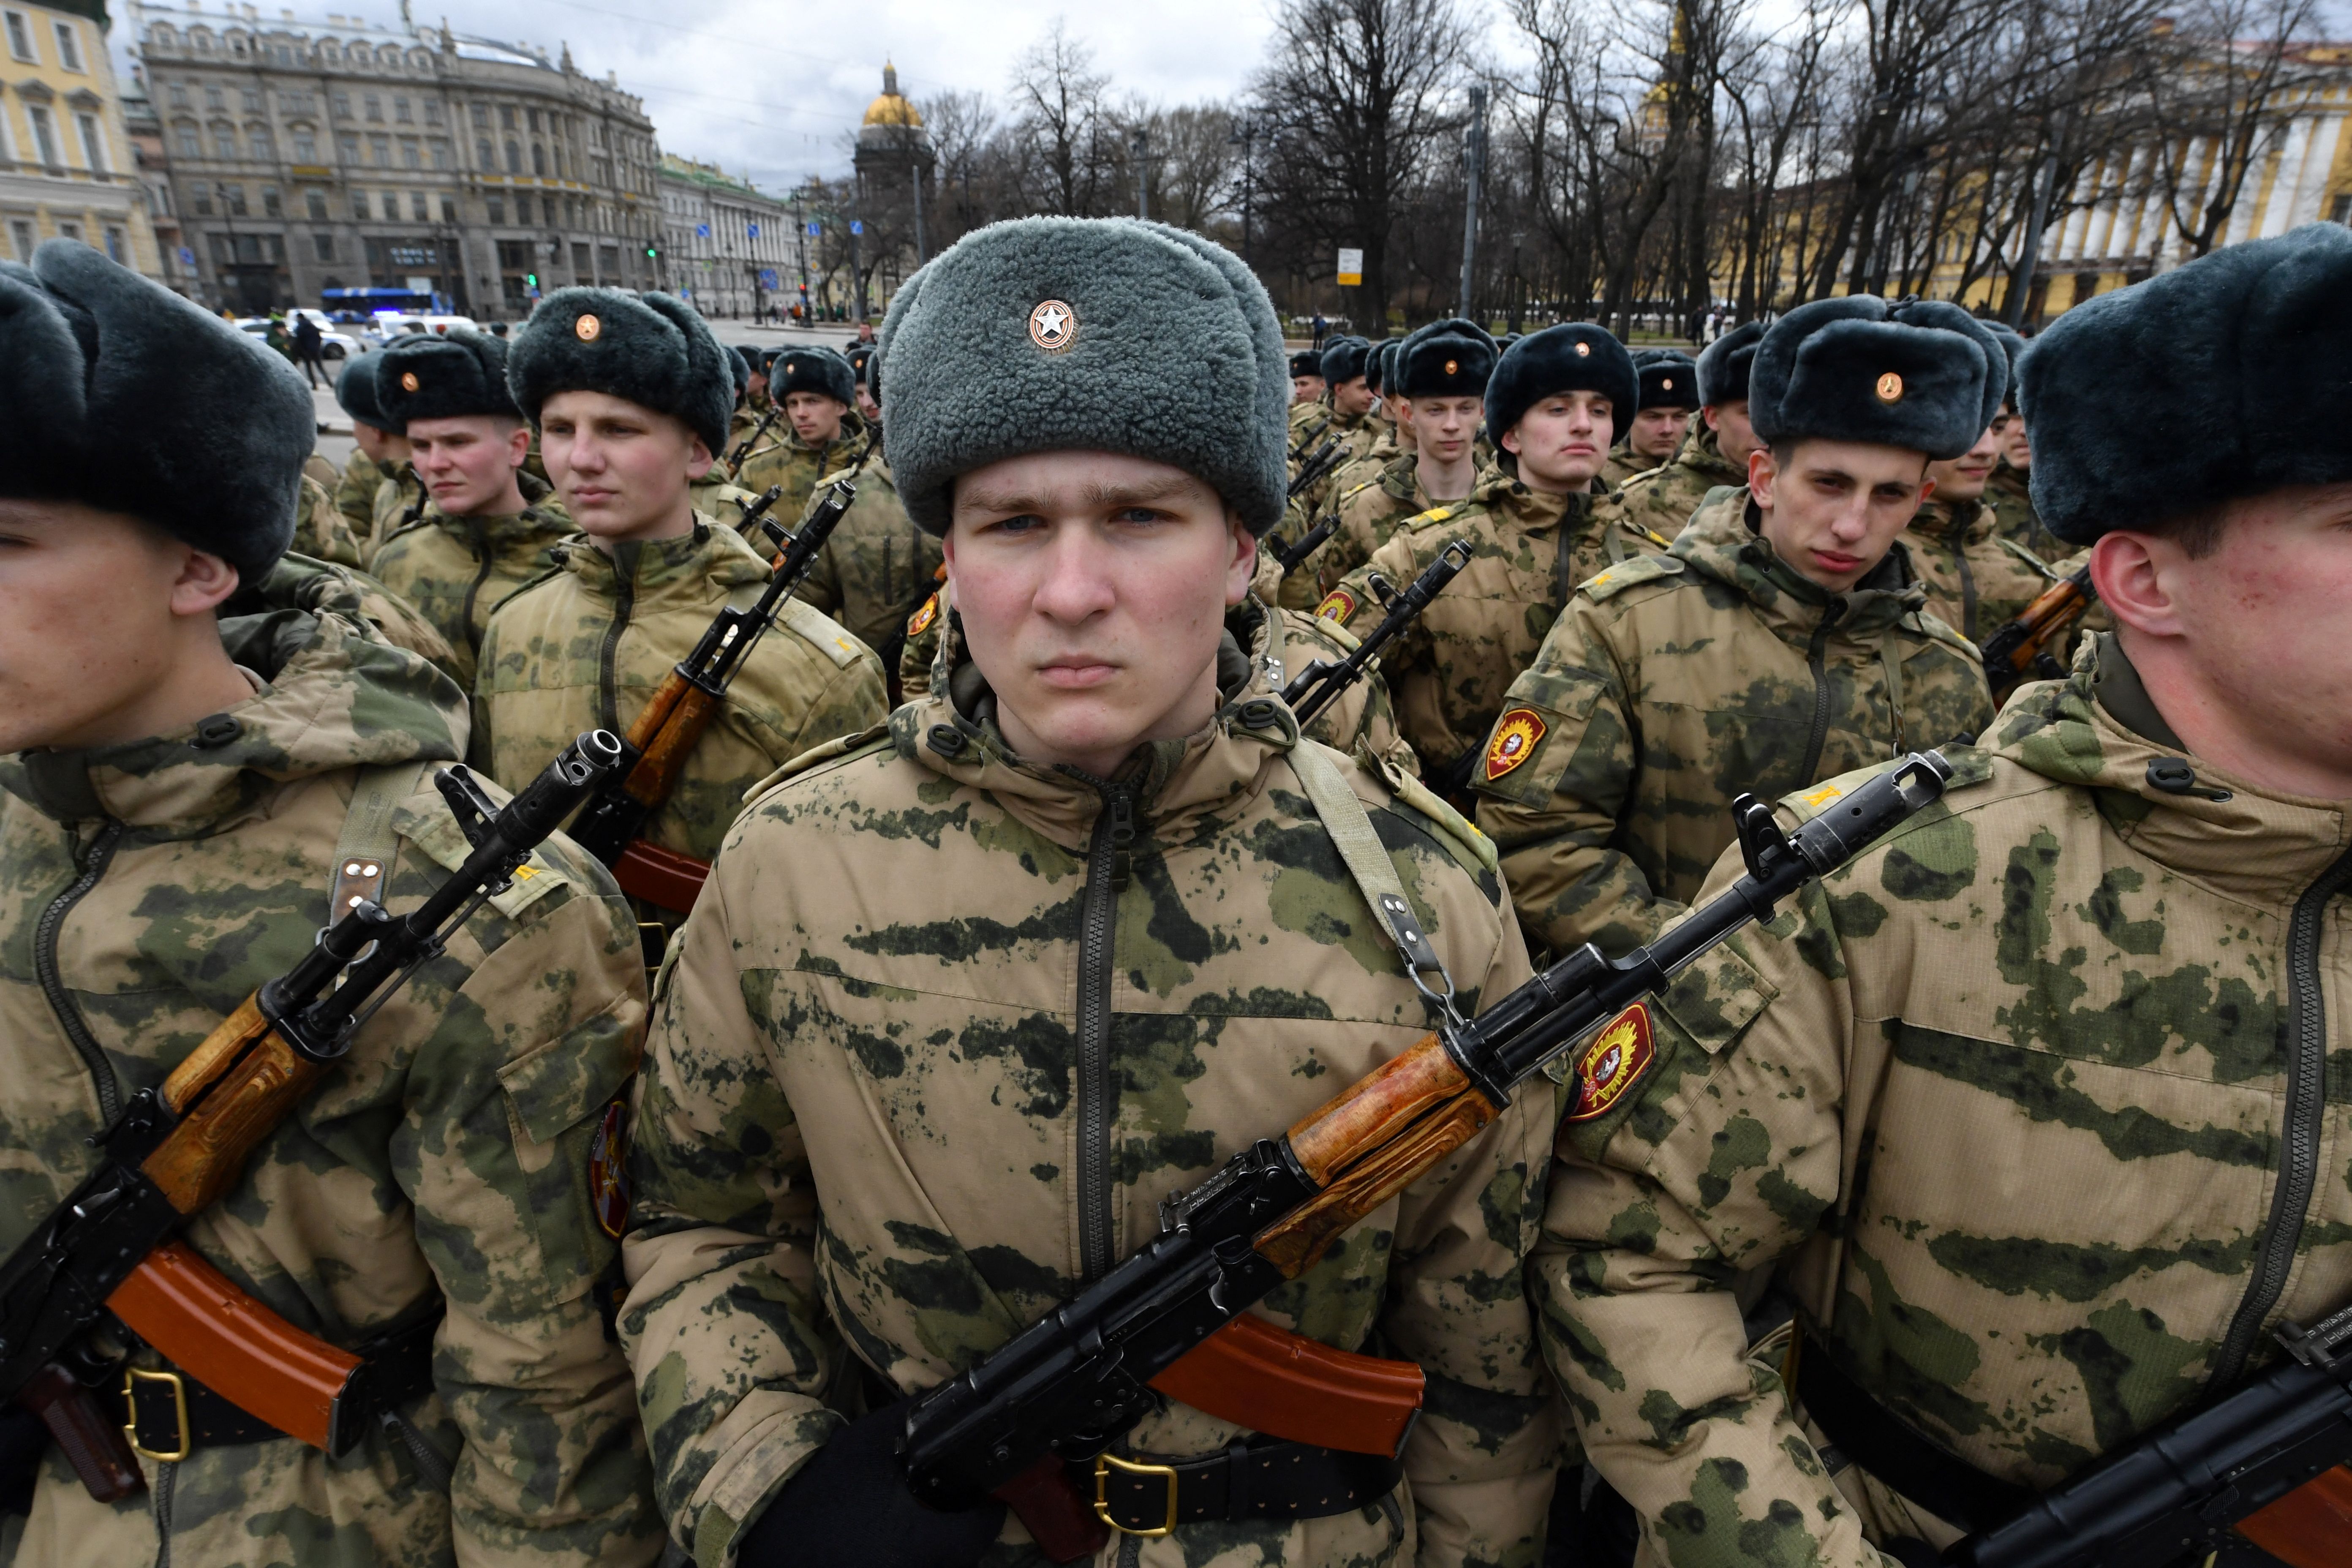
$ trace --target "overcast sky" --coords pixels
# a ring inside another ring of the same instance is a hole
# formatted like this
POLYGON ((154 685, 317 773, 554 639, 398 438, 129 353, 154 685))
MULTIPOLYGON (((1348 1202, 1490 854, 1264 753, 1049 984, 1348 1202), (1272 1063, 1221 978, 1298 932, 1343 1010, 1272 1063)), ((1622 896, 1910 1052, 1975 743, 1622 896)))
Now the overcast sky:
MULTIPOLYGON (((1270 0, 1179 0, 1174 4, 1078 7, 1048 0, 412 0, 419 25, 436 25, 444 7, 454 30, 541 44, 552 54, 566 41, 583 72, 616 71, 623 88, 642 95, 664 150, 711 162, 780 195, 809 174, 838 174, 849 167, 841 142, 878 91, 885 58, 896 60, 902 91, 918 100, 948 89, 982 89, 1001 100, 1016 59, 1064 15, 1071 35, 1087 43, 1116 89, 1169 105, 1232 94, 1258 62, 1270 29, 1270 0)), ((398 0, 366 0, 371 19, 394 21, 398 0)))

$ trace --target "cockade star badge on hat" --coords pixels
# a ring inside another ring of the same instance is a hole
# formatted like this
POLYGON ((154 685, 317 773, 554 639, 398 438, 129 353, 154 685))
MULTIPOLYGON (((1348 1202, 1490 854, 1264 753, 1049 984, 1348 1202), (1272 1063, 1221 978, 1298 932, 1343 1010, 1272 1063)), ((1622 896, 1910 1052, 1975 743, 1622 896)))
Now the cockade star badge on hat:
POLYGON ((600 319, 593 313, 583 313, 576 319, 573 329, 576 335, 582 342, 593 342, 601 335, 603 325, 600 319))
POLYGON ((1591 351, 1590 343, 1580 342, 1574 345, 1576 353, 1580 357, 1589 357, 1591 351))
POLYGON ((1458 362, 1453 359, 1449 359, 1444 362, 1444 371, 1446 375, 1451 376, 1458 374, 1458 362))
POLYGON ((1029 320, 1029 335, 1037 346, 1049 353, 1058 353, 1069 347, 1075 337, 1076 317, 1070 306, 1057 300, 1048 300, 1034 307, 1029 320))
POLYGON ((419 390, 421 385, 419 378, 415 373, 412 371, 404 373, 400 378, 400 384, 404 390, 414 393, 419 390))
POLYGON ((1890 405, 1899 402, 1905 394, 1905 386, 1902 377, 1894 372, 1887 372, 1878 378, 1875 386, 1875 394, 1881 402, 1890 405))

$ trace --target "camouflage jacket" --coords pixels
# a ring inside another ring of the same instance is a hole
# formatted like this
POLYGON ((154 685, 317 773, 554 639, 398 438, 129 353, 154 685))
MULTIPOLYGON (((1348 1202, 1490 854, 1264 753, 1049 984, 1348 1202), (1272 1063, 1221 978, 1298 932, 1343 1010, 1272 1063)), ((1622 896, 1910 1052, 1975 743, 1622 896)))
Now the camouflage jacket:
POLYGON ((1712 489, 1723 487, 1745 488, 1748 477, 1744 466, 1735 464, 1722 457, 1715 432, 1706 426, 1703 412, 1694 414, 1679 448, 1670 461, 1624 479, 1618 493, 1626 514, 1631 521, 1670 542, 1680 533, 1712 489))
POLYGON ((332 500, 356 537, 365 540, 373 536, 375 498, 381 485, 394 475, 355 446, 332 492, 332 500))
POLYGON ((491 611, 508 595, 553 566, 552 547, 577 534, 562 511, 533 504, 520 513, 504 516, 453 518, 434 510, 383 542, 371 568, 379 580, 421 612, 449 643, 458 661, 460 685, 472 689, 481 642, 491 611))
MULTIPOLYGON (((618 544, 613 553, 583 537, 554 548, 555 569, 509 595, 488 619, 476 682, 470 760, 509 789, 528 783, 583 730, 599 726, 625 733, 655 690, 694 648, 721 608, 748 605, 771 578, 768 564, 724 526, 699 517, 692 534, 667 540, 618 544)), ((875 657, 823 614, 794 599, 743 660, 714 721, 696 744, 676 790, 647 824, 643 837, 657 846, 707 860, 715 856, 750 788, 784 762, 826 742, 869 729, 885 716, 882 675, 875 657)))
MULTIPOLYGON (((1264 542, 1276 551, 1295 545, 1348 494, 1362 484, 1376 481, 1387 466, 1412 449, 1399 443, 1396 426, 1374 416, 1378 435, 1355 456, 1343 455, 1326 473, 1324 481, 1288 498, 1283 518, 1265 537, 1264 542)), ((1282 583, 1277 602, 1288 608, 1311 609, 1322 593, 1314 573, 1303 567, 1282 583)), ((1289 465, 1294 481, 1304 462, 1332 436, 1345 433, 1330 431, 1318 433, 1309 447, 1289 465)))
MULTIPOLYGON (((401 1410, 413 1436, 373 1430, 341 1460, 289 1439, 200 1448, 184 1463, 146 1465, 149 1490, 112 1506, 93 1502, 52 1447, 14 1563, 184 1564, 649 1564, 661 1531, 621 1359, 591 1294, 615 1249, 593 1217, 585 1168, 602 1110, 632 1072, 645 1006, 636 934, 608 878, 558 839, 357 1033, 350 1052, 259 1148, 221 1201, 192 1220, 184 1239, 233 1280, 304 1331, 349 1346, 447 1304, 436 1341, 434 1394, 401 1410), (454 1480, 425 1479, 425 1453, 454 1480)), ((10 1247, 93 1166, 89 1140, 136 1090, 154 1086, 256 987, 298 962, 324 921, 358 767, 455 760, 467 725, 459 692, 426 664, 335 617, 284 612, 222 623, 230 654, 266 683, 227 713, 229 738, 190 731, 85 752, 29 752, 0 760, 0 1142, 8 1172, 0 1247, 10 1247)), ((393 813, 388 906, 413 909, 469 849, 427 771, 393 813)))
POLYGON ((362 564, 362 545, 324 485, 307 472, 300 481, 294 537, 291 548, 313 558, 356 569, 362 564))
POLYGON ((1664 466, 1667 459, 1648 458, 1633 453, 1629 445, 1621 442, 1611 449, 1601 476, 1602 481, 1613 490, 1620 489, 1635 475, 1647 472, 1664 466))
POLYGON ((420 476, 412 464, 404 464, 385 476, 373 498, 371 518, 362 543, 367 559, 362 563, 373 569, 374 554, 394 533, 437 511, 420 476))
POLYGON ((1384 438, 1394 446, 1393 429, 1386 421, 1371 415, 1346 416, 1331 413, 1329 423, 1315 432, 1300 449, 1298 434, 1294 429, 1294 448, 1297 453, 1289 465, 1294 480, 1306 461, 1335 436, 1342 441, 1337 461, 1318 479, 1291 497, 1291 506, 1297 515, 1309 520, 1318 517, 1330 497, 1337 493, 1337 478, 1343 469, 1369 456, 1384 438))
POLYGON ((878 452, 870 452, 851 475, 857 490, 855 501, 828 538, 799 592, 807 602, 839 619, 851 632, 895 664, 905 625, 937 585, 944 556, 940 541, 914 525, 901 504, 887 466, 878 452))
POLYGON ((2031 498, 2029 472, 2015 468, 2004 458, 1998 463, 1989 481, 1984 499, 1994 509, 1998 533, 2044 558, 2074 549, 2042 528, 2031 498))
MULTIPOLYGON (((719 467, 714 466, 702 479, 692 482, 688 488, 689 503, 694 510, 721 522, 743 536, 764 558, 773 552, 759 523, 776 514, 773 507, 746 531, 740 521, 758 499, 758 493, 748 490, 726 479, 719 467)), ((778 521, 789 521, 787 518, 778 517, 778 521)))
POLYGON ((1994 508, 1983 502, 1966 503, 1966 521, 1958 517, 1959 507, 1931 499, 1922 504, 1906 531, 1905 542, 1914 565, 1927 591, 1929 609, 1972 643, 1979 643, 2027 607, 2050 584, 2050 579, 2000 540, 1994 508))
MULTIPOLYGON (((1596 1463, 1643 1515, 1664 1561, 1881 1564, 1863 1538, 1909 1532, 1939 1548, 1958 1534, 1865 1475, 1869 1452, 1832 1478, 1816 1428, 1794 1424, 1767 1357, 1748 1358, 1733 1275, 1771 1266, 1800 1317, 1805 1358, 1824 1357, 1916 1432, 1980 1471, 2044 1489, 2274 1354, 2273 1326, 2311 1322, 2352 1300, 2352 1189, 2336 1152, 2352 1145, 2352 1087, 2341 1068, 2347 991, 2345 804, 2275 795, 2197 763, 2201 788, 2179 795, 2151 786, 2149 764, 2184 754, 2105 638, 2062 680, 2026 687, 2005 710, 1989 750, 1962 750, 1946 797, 1689 973, 1654 1007, 1654 1062, 1615 1108, 1566 1128, 1533 1279, 1542 1296, 1547 1346, 1596 1463)), ((1800 814, 1825 806, 1827 789, 1785 804, 1800 814)))
POLYGON ((1481 827, 1495 839, 1529 944, 1560 954, 1590 940, 1612 953, 1650 940, 1690 899, 1734 834, 1730 802, 1743 791, 1769 799, 1839 773, 1985 729, 1993 714, 1976 650, 1923 608, 1927 599, 1899 543, 1861 587, 1833 595, 1788 566, 1749 526, 1744 489, 1712 499, 1666 555, 1633 561, 1586 582, 1510 692, 1472 780, 1481 827))
POLYGON ((1392 458, 1365 479, 1334 491, 1328 513, 1338 518, 1337 531, 1303 563, 1299 576, 1311 567, 1317 604, 1350 574, 1365 564, 1398 530, 1440 505, 1423 489, 1418 476, 1418 457, 1412 452, 1392 458))
POLYGON ((747 457, 735 474, 733 482, 758 496, 772 485, 782 487, 783 492, 771 512, 781 520, 795 519, 803 513, 820 478, 850 466, 863 456, 869 444, 869 428, 862 416, 853 410, 845 415, 836 438, 814 447, 803 442, 787 422, 780 421, 772 430, 774 438, 747 457))
POLYGON ((251 588, 242 586, 222 610, 224 616, 256 614, 282 609, 298 609, 316 615, 330 611, 378 635, 383 640, 422 656, 456 680, 456 656, 445 638, 421 614, 372 576, 356 569, 289 552, 251 588))
POLYGON ((1474 559, 1381 658, 1402 732, 1423 763, 1423 773, 1442 794, 1453 795, 1503 707, 1505 692, 1533 658, 1575 585, 1600 570, 1664 545, 1627 527, 1614 500, 1599 493, 1565 497, 1533 489, 1500 469, 1489 469, 1467 502, 1435 509, 1399 531, 1328 595, 1318 613, 1361 633, 1379 619, 1378 601, 1369 589, 1369 573, 1378 570, 1400 589, 1410 584, 1454 538, 1469 543, 1474 559))
MULTIPOLYGON (((916 1392, 963 1369, 1157 1234, 1158 1203, 1421 1037, 1426 1015, 1296 778, 1289 711, 1258 696, 1239 644, 1228 642, 1215 721, 1193 736, 1144 746, 1113 784, 1011 756, 971 666, 893 715, 887 731, 807 760, 750 804, 667 966, 639 1097, 632 1169, 636 1198, 623 1323, 673 1534, 705 1568, 724 1568, 737 1535, 841 1419, 821 1401, 845 1349, 898 1392, 916 1392)), ((1098 1560, 1139 1568, 1238 1568, 1283 1563, 1533 1564, 1556 1447, 1550 1393, 1532 1360, 1517 1258, 1549 1135, 1549 1098, 1532 1096, 1258 1310, 1316 1340, 1420 1361, 1432 1393, 1408 1445, 1401 1502, 1312 1521, 1182 1524, 1166 1540, 1119 1539, 1098 1560)), ((1502 893, 1457 826, 1399 803, 1375 776, 1341 763, 1459 985, 1493 997, 1528 973, 1502 893)), ((1180 1457, 1223 1451, 1233 1426, 1174 1403, 1137 1427, 1122 1452, 1180 1457)), ((1043 1564, 1016 1521, 1008 1521, 994 1568, 1043 1564)))

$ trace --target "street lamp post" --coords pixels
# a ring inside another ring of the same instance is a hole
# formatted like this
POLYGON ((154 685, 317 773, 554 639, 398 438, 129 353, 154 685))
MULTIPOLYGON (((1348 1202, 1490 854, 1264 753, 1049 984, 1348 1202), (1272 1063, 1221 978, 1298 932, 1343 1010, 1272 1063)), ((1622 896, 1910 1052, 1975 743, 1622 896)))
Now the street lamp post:
POLYGON ((1242 257, 1245 266, 1250 264, 1252 246, 1252 222, 1255 121, 1244 115, 1228 140, 1229 144, 1239 143, 1244 149, 1243 184, 1244 224, 1242 257))
POLYGON ((1149 133, 1146 128, 1139 126, 1132 132, 1131 147, 1136 168, 1137 215, 1139 219, 1149 219, 1148 157, 1149 146, 1149 133))

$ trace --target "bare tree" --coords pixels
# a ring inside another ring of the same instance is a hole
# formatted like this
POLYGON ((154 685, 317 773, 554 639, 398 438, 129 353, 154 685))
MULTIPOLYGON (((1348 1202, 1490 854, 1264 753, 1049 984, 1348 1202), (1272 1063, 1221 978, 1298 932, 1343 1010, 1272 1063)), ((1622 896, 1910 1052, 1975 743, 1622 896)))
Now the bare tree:
POLYGON ((1032 195, 1045 211, 1068 216, 1096 216, 1106 153, 1116 157, 1116 150, 1104 146, 1106 79, 1093 71, 1091 49, 1068 36, 1065 20, 1057 16, 1044 38, 1021 57, 1012 87, 1018 110, 1017 128, 1032 195))
POLYGON ((2222 240, 2246 185, 2286 129, 2282 110, 2301 98, 2313 74, 2298 44, 2307 40, 2317 13, 2315 0, 2200 0, 2166 37, 2174 47, 2154 57, 2147 76, 2152 183, 2189 257, 2205 255, 2222 240))

